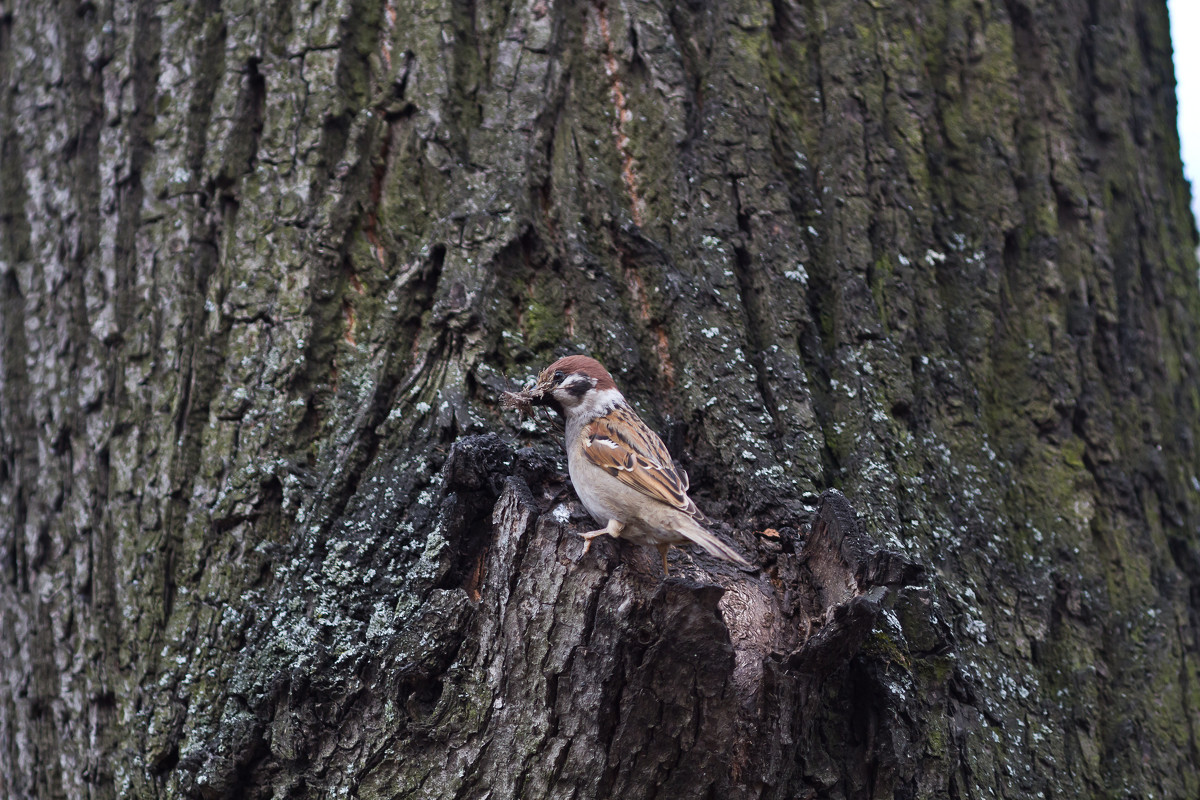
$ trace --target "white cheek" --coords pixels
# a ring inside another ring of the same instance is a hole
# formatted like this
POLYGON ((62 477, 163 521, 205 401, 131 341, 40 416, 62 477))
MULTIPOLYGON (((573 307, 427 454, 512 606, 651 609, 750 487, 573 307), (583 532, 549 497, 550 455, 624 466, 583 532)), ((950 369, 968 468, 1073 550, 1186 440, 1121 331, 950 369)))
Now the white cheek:
POLYGON ((552 390, 552 395, 563 407, 572 408, 580 403, 581 398, 566 390, 561 387, 552 390))
POLYGON ((594 417, 602 415, 625 402, 623 397, 617 389, 606 389, 608 390, 590 392, 582 398, 582 402, 585 406, 586 415, 594 417))

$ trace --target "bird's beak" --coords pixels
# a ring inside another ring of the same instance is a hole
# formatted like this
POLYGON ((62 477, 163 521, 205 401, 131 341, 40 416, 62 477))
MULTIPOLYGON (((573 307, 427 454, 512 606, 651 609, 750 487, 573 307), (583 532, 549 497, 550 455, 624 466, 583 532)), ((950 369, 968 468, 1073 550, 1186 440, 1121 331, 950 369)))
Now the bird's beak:
POLYGON ((527 395, 530 401, 534 405, 545 405, 552 400, 552 396, 550 392, 551 387, 548 382, 543 381, 534 385, 531 389, 527 390, 527 395))

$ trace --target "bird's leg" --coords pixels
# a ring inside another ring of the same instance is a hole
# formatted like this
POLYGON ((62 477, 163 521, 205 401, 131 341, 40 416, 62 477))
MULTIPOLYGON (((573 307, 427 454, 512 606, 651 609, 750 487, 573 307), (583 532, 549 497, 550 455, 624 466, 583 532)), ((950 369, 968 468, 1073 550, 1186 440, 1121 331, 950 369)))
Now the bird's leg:
POLYGON ((614 519, 610 519, 606 527, 602 529, 580 534, 585 540, 585 544, 583 550, 583 554, 587 553, 593 539, 604 534, 608 534, 615 538, 619 537, 625 524, 614 519))
POLYGON ((663 571, 664 577, 669 576, 667 555, 671 545, 664 543, 656 545, 662 559, 663 571))

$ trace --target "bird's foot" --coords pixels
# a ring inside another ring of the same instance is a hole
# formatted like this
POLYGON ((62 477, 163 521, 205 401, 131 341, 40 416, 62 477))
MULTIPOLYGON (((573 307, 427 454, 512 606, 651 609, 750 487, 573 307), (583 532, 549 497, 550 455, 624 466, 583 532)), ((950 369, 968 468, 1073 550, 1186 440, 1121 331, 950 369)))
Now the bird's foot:
POLYGON ((587 553, 594 538, 607 534, 617 538, 619 537, 624 526, 624 524, 616 520, 610 520, 607 526, 604 529, 578 534, 584 538, 585 542, 583 550, 583 554, 587 553))

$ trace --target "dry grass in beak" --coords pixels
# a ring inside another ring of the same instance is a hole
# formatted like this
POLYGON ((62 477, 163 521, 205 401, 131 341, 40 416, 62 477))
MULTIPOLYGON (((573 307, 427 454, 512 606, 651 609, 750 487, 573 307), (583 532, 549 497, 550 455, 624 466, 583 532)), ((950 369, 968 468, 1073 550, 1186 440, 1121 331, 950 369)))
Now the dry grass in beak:
POLYGON ((501 407, 506 410, 517 410, 523 417, 531 415, 534 401, 541 398, 543 392, 539 391, 536 386, 527 386, 518 392, 504 391, 501 395, 501 407))

